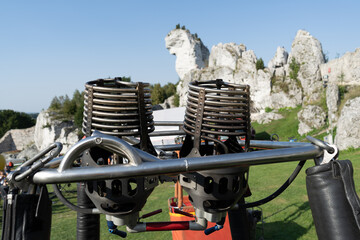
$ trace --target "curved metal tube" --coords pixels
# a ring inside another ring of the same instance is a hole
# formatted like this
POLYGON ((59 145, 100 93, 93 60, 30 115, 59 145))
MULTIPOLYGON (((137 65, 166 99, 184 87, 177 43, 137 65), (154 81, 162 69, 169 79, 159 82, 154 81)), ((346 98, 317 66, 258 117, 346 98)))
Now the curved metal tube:
POLYGON ((104 149, 124 156, 129 160, 130 164, 136 166, 142 163, 141 159, 132 146, 126 142, 116 137, 111 136, 103 134, 99 132, 94 132, 92 136, 84 139, 80 141, 72 147, 70 149, 65 155, 57 171, 61 173, 62 172, 70 168, 75 159, 87 149, 93 147, 99 147, 104 149))
MULTIPOLYGON (((190 158, 173 159, 158 161, 154 157, 154 162, 142 162, 139 156, 129 144, 119 139, 110 141, 108 136, 104 135, 103 142, 106 143, 116 144, 116 149, 120 150, 123 155, 125 150, 131 152, 126 154, 139 160, 140 164, 136 165, 118 165, 91 167, 74 168, 70 169, 72 161, 84 150, 90 146, 94 146, 95 136, 91 137, 79 145, 75 145, 65 156, 60 166, 58 171, 54 169, 47 169, 35 174, 32 180, 36 183, 46 184, 53 183, 76 182, 80 181, 112 179, 130 177, 181 173, 231 167, 240 166, 245 166, 303 160, 312 159, 320 156, 323 152, 320 147, 310 144, 305 146, 290 148, 258 151, 242 153, 237 153, 222 155, 204 157, 190 158)), ((105 146, 104 149, 114 150, 115 146, 111 147, 105 146)), ((147 156, 148 160, 153 157, 147 156)))

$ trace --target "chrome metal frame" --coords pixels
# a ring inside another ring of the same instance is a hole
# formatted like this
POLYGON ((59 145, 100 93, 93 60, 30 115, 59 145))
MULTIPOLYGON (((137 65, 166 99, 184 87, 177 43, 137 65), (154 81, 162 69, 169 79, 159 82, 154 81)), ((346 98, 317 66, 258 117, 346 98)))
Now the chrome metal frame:
POLYGON ((174 159, 160 160, 152 155, 135 148, 126 142, 118 138, 99 133, 96 133, 92 136, 80 141, 69 150, 62 159, 58 169, 44 169, 33 175, 33 182, 37 184, 45 184, 58 183, 125 178, 143 176, 169 174, 174 174, 239 166, 247 166, 294 161, 298 161, 318 158, 322 156, 324 152, 322 148, 310 143, 259 141, 251 141, 251 147, 266 148, 274 148, 271 150, 264 150, 242 153, 236 153, 212 156, 174 159), (93 146, 97 146, 121 155, 129 159, 129 164, 91 167, 71 168, 72 164, 80 155, 84 150, 93 146))

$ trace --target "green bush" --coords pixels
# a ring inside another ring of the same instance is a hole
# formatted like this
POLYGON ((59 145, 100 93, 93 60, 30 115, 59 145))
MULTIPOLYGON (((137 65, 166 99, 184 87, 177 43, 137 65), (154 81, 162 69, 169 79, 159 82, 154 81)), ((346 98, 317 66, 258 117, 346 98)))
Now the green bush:
POLYGON ((266 113, 272 112, 274 110, 272 108, 268 107, 266 107, 265 110, 266 113))
POLYGON ((262 58, 258 58, 260 59, 257 59, 256 65, 256 69, 258 70, 262 69, 261 70, 265 68, 264 62, 262 58))
POLYGON ((289 79, 298 80, 298 73, 300 69, 300 64, 296 62, 295 58, 292 58, 289 66, 290 68, 289 76, 291 78, 289 79))
POLYGON ((169 83, 168 83, 162 87, 161 86, 159 83, 155 84, 150 86, 151 92, 151 97, 153 106, 154 105, 163 103, 166 99, 175 94, 176 94, 176 88, 177 84, 169 83))
POLYGON ((176 92, 174 95, 173 103, 175 107, 179 107, 180 103, 180 99, 178 94, 176 92))

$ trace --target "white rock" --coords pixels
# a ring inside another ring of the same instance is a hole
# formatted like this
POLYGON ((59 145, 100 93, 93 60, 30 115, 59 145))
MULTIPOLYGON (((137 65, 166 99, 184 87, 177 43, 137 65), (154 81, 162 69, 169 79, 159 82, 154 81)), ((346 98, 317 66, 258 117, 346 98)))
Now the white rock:
POLYGON ((33 137, 34 135, 35 127, 30 127, 32 128, 22 129, 13 129, 6 132, 4 136, 0 139, 0 152, 4 152, 18 150, 23 150, 28 146, 34 141, 33 137))
POLYGON ((360 113, 359 109, 360 103, 360 97, 357 97, 346 102, 342 110, 337 124, 337 128, 335 142, 340 151, 346 149, 350 147, 359 148, 360 146, 360 113))
POLYGON ((246 47, 243 45, 238 45, 234 43, 228 43, 224 44, 220 43, 217 45, 212 47, 211 52, 209 58, 209 67, 227 67, 234 70, 236 69, 237 59, 241 58, 242 52, 246 51, 246 47))
POLYGON ((273 59, 270 60, 268 64, 268 68, 273 69, 277 68, 282 67, 287 64, 288 57, 288 53, 285 49, 284 47, 278 47, 275 55, 273 59))
POLYGON ((201 40, 194 37, 188 30, 178 29, 174 29, 167 35, 165 39, 166 47, 169 50, 170 54, 176 55, 176 70, 180 78, 183 79, 184 75, 191 70, 205 68, 208 64, 209 54, 209 50, 203 44, 201 40))
POLYGON ((301 135, 305 134, 309 132, 314 129, 317 129, 325 125, 326 115, 322 108, 318 106, 312 105, 306 105, 302 110, 298 112, 299 125, 298 132, 301 135))
POLYGON ((59 142, 63 144, 63 148, 62 153, 64 153, 73 145, 78 142, 77 130, 72 121, 62 121, 54 119, 54 113, 47 111, 42 111, 37 118, 35 129, 34 139, 37 149, 41 150, 47 147, 51 144, 55 142, 59 142))
POLYGON ((338 116, 337 117, 338 106, 340 103, 339 89, 337 85, 332 83, 331 83, 327 85, 326 94, 326 100, 328 111, 328 117, 330 125, 330 127, 334 127, 333 125, 337 122, 338 116))
POLYGON ((297 63, 300 64, 300 69, 298 74, 298 78, 301 82, 305 99, 304 98, 305 102, 316 101, 320 96, 320 91, 322 87, 322 80, 320 72, 320 65, 324 63, 324 55, 323 55, 321 43, 307 32, 303 30, 299 30, 292 44, 292 48, 288 60, 288 64, 290 64, 293 57, 297 63))
POLYGON ((320 66, 321 74, 324 80, 328 80, 331 83, 335 83, 339 85, 360 85, 360 48, 356 48, 355 52, 348 52, 344 55, 338 59, 334 59, 320 66))
POLYGON ((160 104, 159 104, 162 108, 163 109, 167 109, 177 107, 174 104, 175 95, 171 96, 169 98, 165 99, 164 103, 160 104))
POLYGON ((266 124, 274 120, 278 120, 283 118, 284 117, 280 114, 272 112, 267 112, 269 113, 264 112, 260 112, 258 113, 252 113, 251 116, 251 121, 255 121, 259 123, 260 124, 266 124))

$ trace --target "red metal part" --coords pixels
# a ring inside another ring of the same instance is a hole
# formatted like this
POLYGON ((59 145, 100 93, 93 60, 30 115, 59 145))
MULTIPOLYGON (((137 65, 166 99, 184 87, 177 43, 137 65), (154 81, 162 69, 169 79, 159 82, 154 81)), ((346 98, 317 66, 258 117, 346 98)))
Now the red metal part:
POLYGON ((152 212, 142 215, 140 218, 144 219, 145 218, 158 214, 162 212, 162 209, 157 209, 159 210, 156 210, 152 212))
POLYGON ((146 223, 146 231, 165 231, 184 230, 189 230, 189 221, 176 221, 172 222, 154 222, 146 223))
POLYGON ((174 208, 174 213, 176 213, 189 217, 194 217, 194 215, 190 213, 182 211, 178 209, 174 208))

